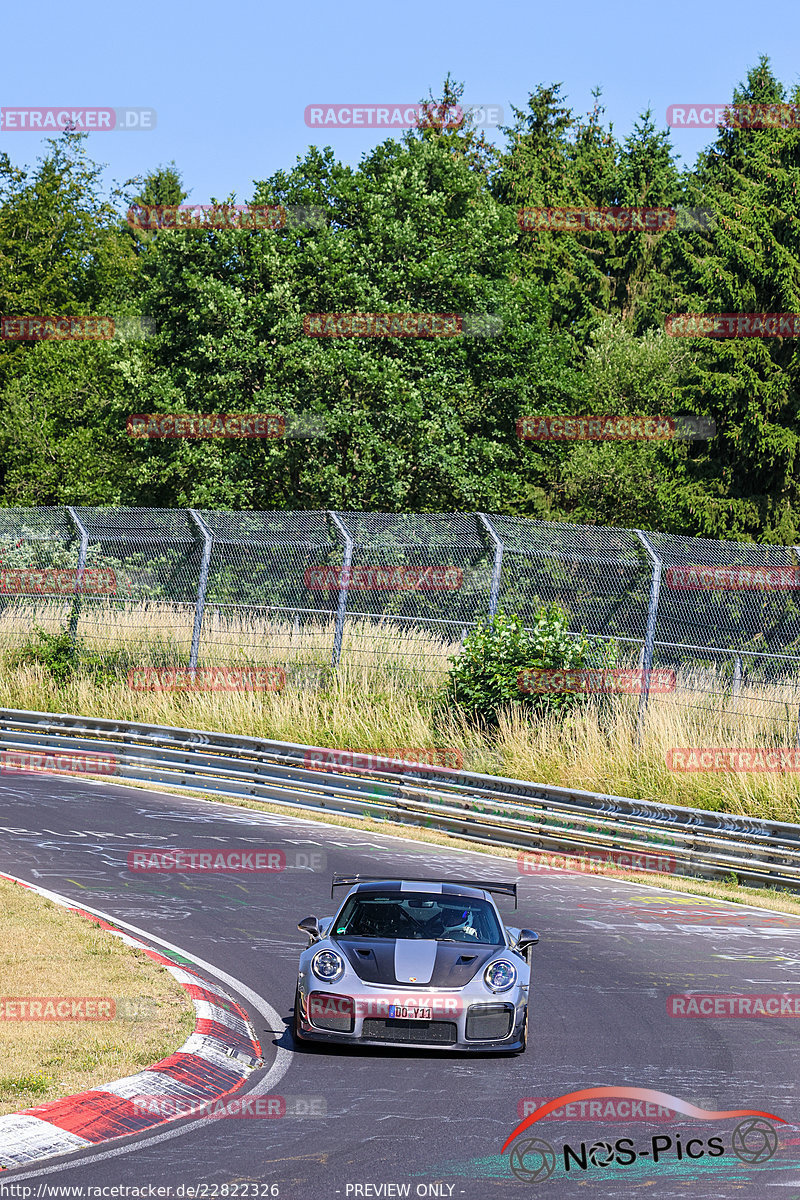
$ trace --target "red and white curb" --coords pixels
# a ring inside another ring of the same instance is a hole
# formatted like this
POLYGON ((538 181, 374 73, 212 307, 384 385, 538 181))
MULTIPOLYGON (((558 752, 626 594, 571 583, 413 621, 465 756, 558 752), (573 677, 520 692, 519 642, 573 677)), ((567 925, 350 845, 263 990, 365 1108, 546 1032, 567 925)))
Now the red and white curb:
POLYGON ((175 1053, 141 1072, 98 1088, 0 1117, 0 1171, 138 1133, 191 1114, 191 1109, 213 1104, 241 1088, 251 1071, 261 1064, 261 1046, 244 1010, 216 983, 210 983, 188 966, 181 966, 140 939, 114 927, 111 923, 54 893, 0 872, 0 876, 38 893, 93 922, 165 967, 190 995, 196 1012, 195 1030, 175 1053), (147 1097, 147 1104, 132 1103, 133 1099, 147 1097))

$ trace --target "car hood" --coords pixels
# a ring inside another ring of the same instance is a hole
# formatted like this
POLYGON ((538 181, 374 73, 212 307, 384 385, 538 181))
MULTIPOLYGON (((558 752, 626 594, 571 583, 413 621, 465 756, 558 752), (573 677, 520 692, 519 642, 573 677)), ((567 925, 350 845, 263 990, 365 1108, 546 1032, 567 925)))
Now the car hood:
POLYGON ((346 939, 335 939, 335 943, 345 955, 358 976, 366 983, 385 985, 413 984, 441 988, 460 988, 466 985, 495 953, 501 950, 501 946, 474 945, 419 939, 346 939))

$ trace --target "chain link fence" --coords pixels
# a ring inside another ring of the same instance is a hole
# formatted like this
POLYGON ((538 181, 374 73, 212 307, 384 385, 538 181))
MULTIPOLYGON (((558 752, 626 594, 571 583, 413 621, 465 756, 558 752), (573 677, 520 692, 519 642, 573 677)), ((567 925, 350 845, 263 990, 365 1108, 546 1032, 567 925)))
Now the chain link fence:
POLYGON ((673 669, 684 703, 706 704, 745 695, 795 721, 800 691, 800 553, 797 548, 711 541, 653 532, 551 523, 491 514, 395 514, 352 512, 241 512, 237 511, 64 508, 0 508, 0 646, 10 650, 31 635, 32 628, 67 631, 80 652, 119 666, 248 664, 281 667, 291 682, 348 661, 423 677, 440 676, 468 630, 499 609, 519 613, 528 626, 541 606, 555 600, 567 611, 573 633, 616 645, 617 662, 645 668, 640 711, 648 704, 648 668, 673 669))

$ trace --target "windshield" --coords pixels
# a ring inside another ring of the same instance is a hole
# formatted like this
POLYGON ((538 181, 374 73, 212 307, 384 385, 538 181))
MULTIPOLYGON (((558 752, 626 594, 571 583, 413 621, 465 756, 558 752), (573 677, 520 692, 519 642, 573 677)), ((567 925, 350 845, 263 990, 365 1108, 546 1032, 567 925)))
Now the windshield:
POLYGON ((404 893, 355 895, 348 899, 333 924, 332 936, 376 938, 425 939, 498 945, 504 941, 497 917, 491 905, 482 899, 404 892, 404 893))

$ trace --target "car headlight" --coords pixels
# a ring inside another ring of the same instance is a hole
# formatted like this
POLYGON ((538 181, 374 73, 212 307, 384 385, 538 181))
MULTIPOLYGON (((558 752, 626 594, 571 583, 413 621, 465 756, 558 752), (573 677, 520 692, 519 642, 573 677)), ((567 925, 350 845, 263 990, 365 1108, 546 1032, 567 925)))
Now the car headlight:
POLYGON ((513 987, 517 980, 517 970, 513 964, 505 960, 498 960, 488 965, 484 973, 484 982, 489 989, 497 993, 506 991, 513 987))
POLYGON ((320 951, 312 958, 311 965, 312 972, 321 980, 328 982, 335 982, 344 974, 345 966, 342 957, 333 950, 326 949, 320 951))

